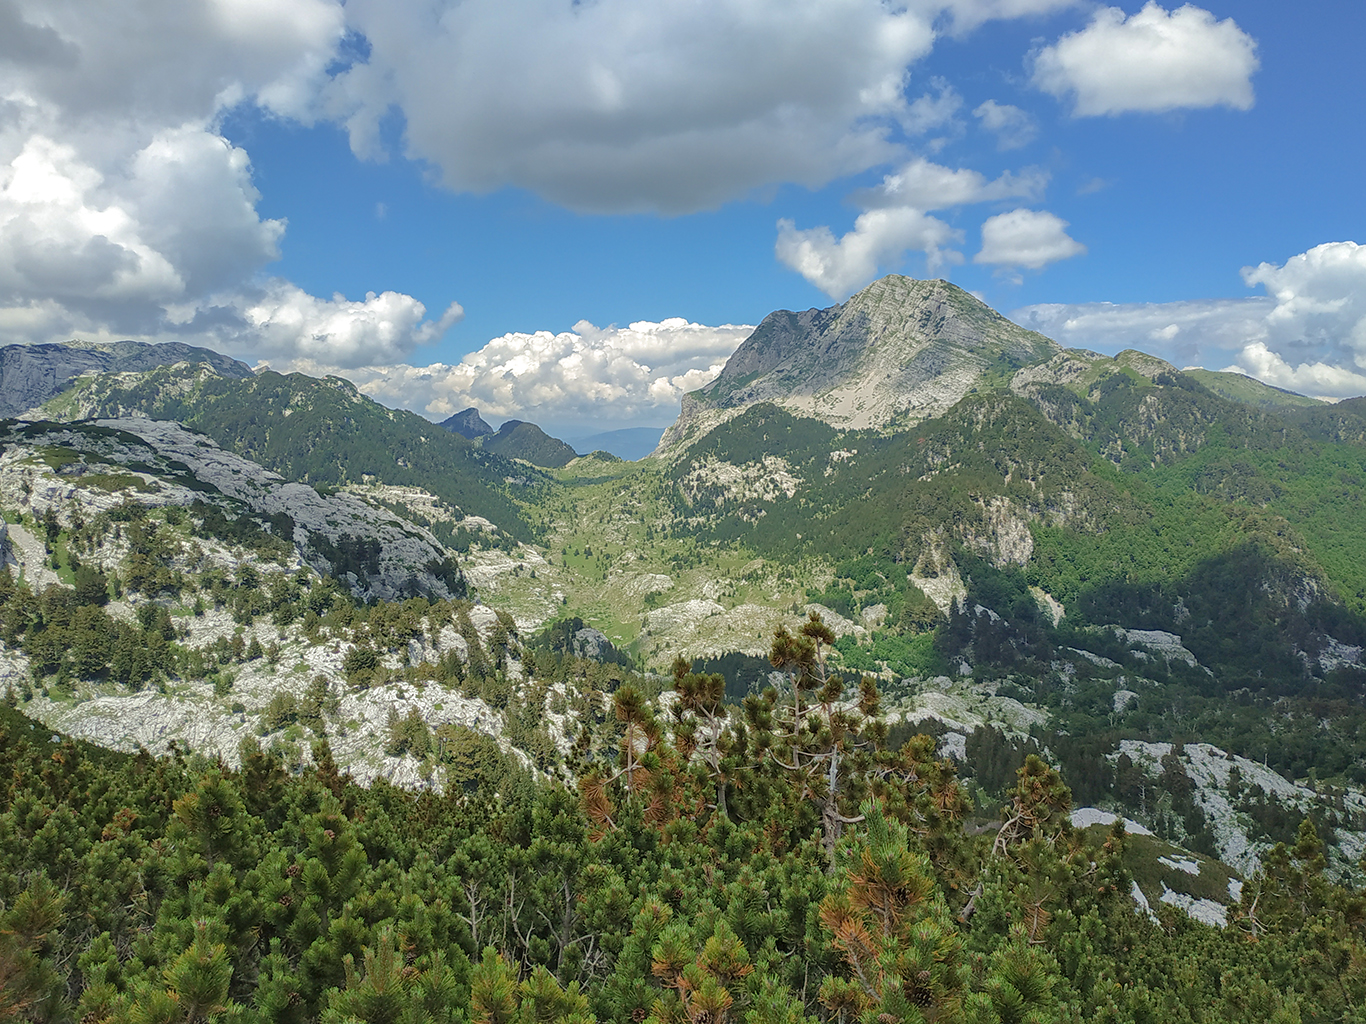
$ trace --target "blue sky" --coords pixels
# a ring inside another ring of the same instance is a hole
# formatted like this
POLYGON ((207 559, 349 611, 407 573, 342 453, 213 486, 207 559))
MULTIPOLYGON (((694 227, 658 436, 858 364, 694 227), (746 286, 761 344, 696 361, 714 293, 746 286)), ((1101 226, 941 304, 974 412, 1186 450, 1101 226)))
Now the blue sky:
POLYGON ((96 5, 18 0, 0 11, 0 214, 0 337, 13 341, 130 337, 198 342, 282 369, 345 373, 380 400, 439 418, 469 404, 570 432, 672 420, 681 392, 702 383, 770 309, 831 305, 884 272, 946 277, 1067 345, 1151 350, 1181 365, 1237 366, 1272 383, 1334 398, 1366 392, 1366 212, 1359 47, 1366 34, 1364 4, 1096 4, 1051 0, 721 0, 706 6, 687 0, 470 0, 458 5, 422 0, 283 0, 267 9, 243 0, 189 6, 158 0, 96 5))

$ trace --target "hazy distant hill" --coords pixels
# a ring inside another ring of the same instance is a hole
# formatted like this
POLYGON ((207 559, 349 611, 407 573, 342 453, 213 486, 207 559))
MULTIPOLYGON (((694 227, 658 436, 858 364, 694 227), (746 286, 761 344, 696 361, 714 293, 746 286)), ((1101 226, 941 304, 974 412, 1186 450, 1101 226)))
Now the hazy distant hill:
POLYGON ((627 461, 636 461, 646 457, 656 448, 665 429, 661 427, 635 427, 604 432, 583 437, 568 439, 577 450, 588 452, 602 449, 627 461))
POLYGON ((579 455, 574 448, 563 441, 548 435, 537 425, 517 420, 508 420, 502 424, 497 432, 484 435, 481 440, 482 448, 496 452, 508 458, 520 459, 541 467, 554 468, 562 467, 579 455))

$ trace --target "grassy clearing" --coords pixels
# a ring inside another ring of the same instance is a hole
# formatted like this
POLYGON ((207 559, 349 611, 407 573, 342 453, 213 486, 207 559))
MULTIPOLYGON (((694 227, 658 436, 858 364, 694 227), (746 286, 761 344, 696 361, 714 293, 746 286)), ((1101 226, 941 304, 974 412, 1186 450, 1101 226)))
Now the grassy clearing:
MULTIPOLYGON (((544 621, 576 614, 623 648, 634 647, 653 661, 668 662, 674 645, 686 638, 665 632, 642 638, 649 612, 695 601, 714 602, 727 612, 745 604, 789 612, 806 604, 806 589, 829 578, 830 568, 818 559, 782 564, 760 558, 741 543, 706 543, 689 536, 674 536, 669 502, 661 499, 672 485, 658 462, 612 463, 584 459, 555 473, 561 486, 548 491, 527 515, 542 531, 543 542, 508 554, 475 547, 464 564, 486 598, 524 621, 544 621)), ((735 635, 734 646, 752 646, 754 637, 735 635)), ((730 637, 723 635, 708 642, 724 648, 730 637)))
MULTIPOLYGON (((1158 837, 1129 834, 1126 840, 1125 866, 1153 906, 1159 901, 1165 887, 1175 892, 1188 894, 1198 899, 1207 899, 1223 905, 1230 905, 1229 881, 1242 877, 1219 861, 1180 848, 1158 837), (1197 875, 1163 862, 1163 858, 1175 863, 1194 862, 1200 867, 1197 875)), ((1108 826, 1094 825, 1087 829, 1097 841, 1103 842, 1108 826)))

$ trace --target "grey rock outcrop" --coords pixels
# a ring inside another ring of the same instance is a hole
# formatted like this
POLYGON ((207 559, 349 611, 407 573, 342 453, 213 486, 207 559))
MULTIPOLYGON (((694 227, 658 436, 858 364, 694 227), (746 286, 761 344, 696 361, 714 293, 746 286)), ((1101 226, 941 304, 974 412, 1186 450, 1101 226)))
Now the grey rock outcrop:
POLYGON ((245 512, 270 520, 272 531, 293 543, 300 558, 320 573, 338 576, 360 598, 392 600, 421 595, 448 598, 466 594, 464 575, 441 543, 427 530, 350 492, 323 495, 308 485, 293 483, 249 460, 219 448, 212 440, 172 422, 133 417, 80 424, 32 423, 0 435, 0 464, 24 479, 0 479, 0 493, 21 495, 38 516, 51 506, 61 516, 73 502, 89 515, 128 500, 151 505, 190 505, 197 501, 218 505, 233 517, 245 512), (144 481, 146 488, 119 487, 120 480, 110 480, 109 470, 118 469, 123 479, 144 481), (28 452, 58 453, 59 470, 53 470, 28 452), (89 475, 100 482, 87 486, 82 478, 89 475), (75 460, 60 458, 68 452, 75 460))
POLYGON ((86 375, 122 372, 139 372, 182 362, 210 364, 221 376, 246 379, 254 375, 246 364, 208 349, 177 343, 154 344, 125 341, 111 344, 71 343, 65 344, 11 345, 0 348, 0 417, 18 416, 56 396, 75 378, 86 375))
POLYGON ((573 652, 577 657, 600 660, 609 652, 614 652, 614 648, 609 639, 604 633, 591 627, 586 627, 574 632, 572 644, 573 652))
POLYGON ((293 540, 303 559, 318 571, 343 577, 359 597, 389 600, 425 594, 446 598, 463 594, 463 579, 436 538, 427 530, 345 492, 325 496, 306 484, 284 482, 283 478, 246 459, 219 448, 214 442, 173 422, 132 418, 97 421, 98 425, 134 433, 164 457, 186 465, 197 480, 265 515, 285 514, 294 523, 293 540))

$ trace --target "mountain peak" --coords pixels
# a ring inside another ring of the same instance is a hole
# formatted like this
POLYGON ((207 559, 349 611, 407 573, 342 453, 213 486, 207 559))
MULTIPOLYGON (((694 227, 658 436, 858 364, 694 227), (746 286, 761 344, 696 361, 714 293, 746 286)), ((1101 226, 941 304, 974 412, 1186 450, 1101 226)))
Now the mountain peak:
POLYGON ((796 414, 813 417, 841 428, 879 428, 938 416, 986 378, 1004 377, 1017 368, 1049 359, 1061 349, 1052 340, 1016 325, 961 288, 943 280, 923 281, 891 274, 867 286, 843 304, 800 312, 781 310, 769 314, 733 354, 715 382, 684 397, 683 413, 661 442, 661 450, 704 432, 757 402, 773 402, 796 414))
POLYGON ((477 408, 471 407, 451 416, 439 424, 443 428, 468 440, 474 440, 482 436, 490 435, 494 433, 493 429, 482 418, 477 408))
POLYGON ((568 444, 547 434, 538 426, 532 423, 512 419, 504 422, 496 433, 483 439, 482 444, 485 449, 497 452, 507 457, 520 459, 541 467, 559 468, 578 457, 578 453, 568 444))

